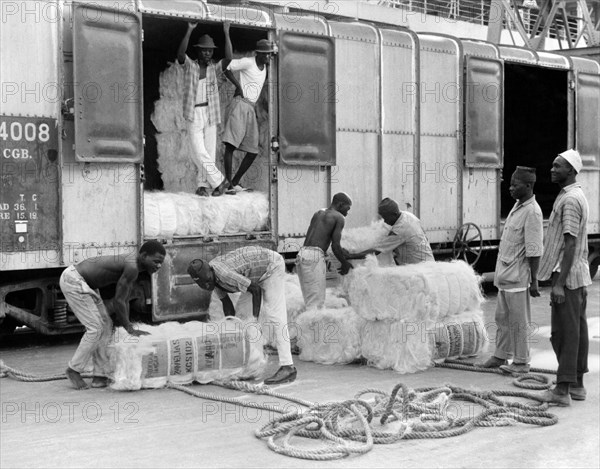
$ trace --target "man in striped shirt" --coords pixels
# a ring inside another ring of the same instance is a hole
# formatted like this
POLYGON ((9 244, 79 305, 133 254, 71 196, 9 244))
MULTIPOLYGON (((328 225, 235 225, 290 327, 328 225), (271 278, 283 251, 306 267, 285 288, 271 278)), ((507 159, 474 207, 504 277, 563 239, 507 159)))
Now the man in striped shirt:
POLYGON ((254 317, 258 318, 261 310, 261 303, 264 297, 264 302, 260 319, 261 324, 273 325, 275 334, 280 367, 273 376, 265 380, 265 384, 278 384, 294 381, 298 373, 293 364, 290 341, 285 338, 287 326, 287 313, 285 297, 285 263, 281 255, 274 251, 258 246, 246 246, 217 257, 209 262, 198 259, 192 261, 188 268, 188 272, 194 281, 203 289, 215 292, 223 304, 223 309, 226 316, 235 316, 235 308, 228 293, 247 292, 252 295, 252 308, 254 317))
POLYGON ((589 208, 580 184, 576 183, 576 177, 582 167, 582 159, 576 150, 566 150, 554 159, 551 171, 551 180, 562 188, 554 203, 544 244, 544 251, 540 264, 538 276, 540 281, 551 279, 551 342, 558 361, 556 386, 542 395, 543 401, 563 406, 570 405, 571 399, 583 401, 586 397, 586 391, 583 385, 583 374, 588 372, 587 361, 589 342, 586 314, 587 288, 591 283, 588 261, 587 223, 589 208))

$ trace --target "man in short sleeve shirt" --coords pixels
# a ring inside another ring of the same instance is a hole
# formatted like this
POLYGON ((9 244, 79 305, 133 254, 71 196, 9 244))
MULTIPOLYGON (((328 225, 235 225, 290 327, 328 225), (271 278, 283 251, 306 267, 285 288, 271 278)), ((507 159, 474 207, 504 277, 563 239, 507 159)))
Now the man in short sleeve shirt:
POLYGON ((537 274, 543 243, 543 215, 533 193, 533 188, 536 178, 535 169, 518 166, 511 177, 509 190, 512 197, 517 201, 507 217, 501 238, 495 272, 494 284, 498 289, 497 303, 495 317, 497 328, 495 354, 481 366, 488 368, 498 367, 508 373, 528 373, 530 368, 530 356, 529 335, 531 318, 530 297, 539 297, 537 274), (512 364, 508 365, 506 360, 513 358, 512 364))

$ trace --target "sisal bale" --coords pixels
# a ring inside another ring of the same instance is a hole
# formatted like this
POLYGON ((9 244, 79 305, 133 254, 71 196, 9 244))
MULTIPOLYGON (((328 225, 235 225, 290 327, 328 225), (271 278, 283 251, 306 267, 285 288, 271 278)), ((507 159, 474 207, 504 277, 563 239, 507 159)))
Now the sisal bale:
POLYGON ((342 281, 351 306, 366 320, 393 320, 418 321, 434 319, 435 312, 432 294, 432 286, 417 264, 413 265, 389 267, 379 267, 374 256, 368 256, 364 265, 354 268, 342 281))
POLYGON ((296 319, 298 345, 301 351, 299 358, 304 361, 311 361, 322 364, 344 364, 349 363, 359 358, 361 354, 361 331, 365 321, 351 308, 347 307, 340 309, 314 309, 303 312, 296 319))
POLYGON ((144 233, 147 238, 157 238, 160 234, 160 219, 159 206, 155 196, 154 197, 154 192, 144 192, 144 233))
POLYGON ((381 218, 367 226, 352 228, 347 228, 342 231, 341 243, 342 247, 353 253, 359 252, 374 248, 383 239, 390 233, 390 228, 381 218))
POLYGON ((183 324, 170 322, 155 326, 139 325, 140 329, 150 332, 149 336, 131 337, 121 328, 117 329, 111 347, 111 362, 113 369, 111 389, 119 390, 131 390, 163 387, 169 382, 179 384, 189 384, 194 380, 202 383, 206 383, 216 379, 230 379, 238 376, 255 377, 262 372, 266 361, 256 325, 233 318, 227 318, 219 321, 206 323, 194 321, 183 324))
POLYGON ((433 353, 433 359, 436 361, 443 361, 448 358, 452 359, 470 357, 476 356, 481 353, 485 352, 489 343, 489 340, 483 319, 483 312, 481 311, 467 311, 453 317, 449 320, 445 322, 435 324, 434 332, 433 353))
POLYGON ((480 309, 483 299, 480 283, 480 279, 469 265, 462 261, 446 262, 427 262, 416 264, 388 267, 379 266, 373 256, 368 256, 364 264, 353 269, 343 280, 342 284, 349 298, 351 304, 366 320, 402 320, 413 321, 431 320, 435 321, 454 316, 464 311, 480 309))
POLYGON ((381 369, 391 369, 400 373, 412 373, 423 370, 431 366, 432 354, 431 340, 428 333, 431 327, 429 322, 387 321, 366 321, 362 329, 361 354, 367 361, 368 365, 381 369))

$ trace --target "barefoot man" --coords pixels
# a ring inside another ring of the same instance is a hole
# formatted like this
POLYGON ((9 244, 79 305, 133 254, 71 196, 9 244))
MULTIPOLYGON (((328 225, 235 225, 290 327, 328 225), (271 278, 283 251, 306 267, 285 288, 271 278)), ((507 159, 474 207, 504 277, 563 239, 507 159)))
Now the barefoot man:
POLYGON ((136 257, 132 259, 128 255, 105 256, 86 259, 78 264, 67 267, 60 278, 60 287, 68 303, 76 317, 85 326, 86 331, 66 370, 66 375, 76 389, 85 389, 89 387, 80 375, 91 358, 93 365, 93 376, 91 387, 106 387, 108 383, 109 363, 106 348, 112 334, 112 322, 99 292, 99 288, 116 284, 116 293, 113 301, 118 322, 130 334, 134 336, 147 335, 147 332, 135 330, 129 320, 129 294, 140 272, 147 272, 151 274, 159 270, 164 260, 166 251, 160 242, 153 240, 144 243, 136 257))
POLYGON ((330 208, 318 210, 313 216, 308 229, 303 247, 299 250, 296 261, 298 275, 306 309, 320 308, 324 306, 326 290, 326 271, 325 254, 331 243, 334 255, 341 263, 340 274, 345 276, 353 266, 347 259, 363 258, 363 255, 351 255, 341 247, 341 236, 346 217, 353 203, 347 194, 341 192, 334 195, 330 208))

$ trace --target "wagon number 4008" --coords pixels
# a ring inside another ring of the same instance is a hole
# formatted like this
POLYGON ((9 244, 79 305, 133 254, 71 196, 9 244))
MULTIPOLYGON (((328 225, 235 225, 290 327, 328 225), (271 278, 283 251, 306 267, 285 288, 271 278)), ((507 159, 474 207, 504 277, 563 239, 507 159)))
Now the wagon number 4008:
POLYGON ((38 140, 42 142, 47 142, 50 138, 50 126, 46 123, 42 123, 38 125, 31 123, 12 122, 8 125, 5 121, 0 123, 0 139, 5 141, 8 139, 17 142, 24 140, 30 142, 38 140))

